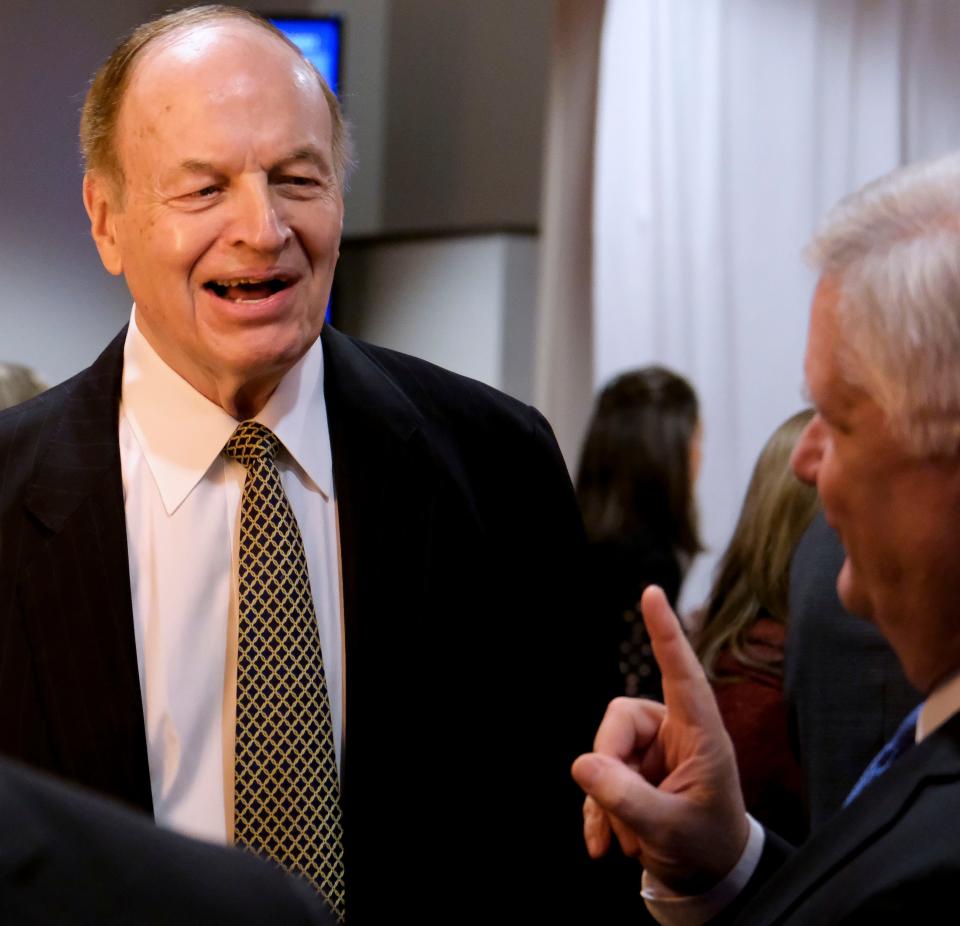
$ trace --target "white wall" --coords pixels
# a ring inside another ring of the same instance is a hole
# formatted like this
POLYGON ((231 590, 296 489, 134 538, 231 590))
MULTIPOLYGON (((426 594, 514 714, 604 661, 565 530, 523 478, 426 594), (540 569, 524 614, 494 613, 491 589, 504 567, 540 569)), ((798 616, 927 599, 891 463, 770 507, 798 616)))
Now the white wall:
MULTIPOLYGON (((551 0, 456 0, 392 0, 374 5, 386 59, 377 65, 384 86, 377 109, 346 73, 346 108, 356 127, 360 165, 347 205, 345 240, 338 276, 338 324, 352 334, 426 358, 531 402, 539 203, 551 8, 551 0), (381 119, 375 129, 363 125, 381 119)), ((348 21, 346 45, 349 51, 358 23, 348 21)), ((340 5, 357 13, 374 0, 340 5)))
POLYGON ((529 403, 531 396, 530 360, 533 350, 537 247, 535 237, 529 235, 489 234, 482 235, 388 241, 345 247, 338 276, 337 301, 351 307, 350 330, 365 339, 423 357, 442 366, 500 388, 529 403))

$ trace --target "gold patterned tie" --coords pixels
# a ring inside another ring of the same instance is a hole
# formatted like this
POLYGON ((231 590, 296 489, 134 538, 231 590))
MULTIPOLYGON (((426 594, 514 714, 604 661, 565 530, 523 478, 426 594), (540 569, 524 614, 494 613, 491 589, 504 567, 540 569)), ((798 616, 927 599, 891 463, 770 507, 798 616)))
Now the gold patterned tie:
POLYGON ((281 443, 269 429, 257 422, 241 422, 224 451, 247 469, 241 512, 239 552, 239 612, 235 766, 235 843, 275 860, 287 870, 304 875, 324 897, 341 922, 344 915, 344 872, 341 803, 331 717, 317 623, 301 535, 274 460, 281 443))

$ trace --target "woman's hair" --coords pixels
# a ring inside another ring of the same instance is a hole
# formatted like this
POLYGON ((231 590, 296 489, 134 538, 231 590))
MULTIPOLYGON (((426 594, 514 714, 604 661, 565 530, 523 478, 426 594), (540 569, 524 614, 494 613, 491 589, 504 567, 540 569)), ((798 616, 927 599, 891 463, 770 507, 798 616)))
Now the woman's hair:
POLYGON ((33 397, 46 390, 47 386, 33 371, 26 367, 17 364, 0 362, 0 410, 10 407, 33 397))
POLYGON ((749 653, 746 644, 747 635, 759 617, 768 616, 784 625, 788 620, 789 567, 794 550, 817 510, 817 490, 800 482, 790 468, 790 456, 799 436, 815 413, 807 408, 783 422, 768 440, 757 459, 733 536, 718 565, 700 629, 696 636, 696 651, 709 677, 715 679, 714 666, 719 652, 727 646, 736 660, 744 666, 782 675, 780 663, 765 661, 749 653))
POLYGON ((697 394, 685 379, 657 365, 622 374, 607 385, 598 397, 580 459, 577 480, 577 492, 588 536, 591 541, 627 539, 642 529, 660 540, 684 562, 701 550, 692 486, 691 446, 699 421, 697 394))

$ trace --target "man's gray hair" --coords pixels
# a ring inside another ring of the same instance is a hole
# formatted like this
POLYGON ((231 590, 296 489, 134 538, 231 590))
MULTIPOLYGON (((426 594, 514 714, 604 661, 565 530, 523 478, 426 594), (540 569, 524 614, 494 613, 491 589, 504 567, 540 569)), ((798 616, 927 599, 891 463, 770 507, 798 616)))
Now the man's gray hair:
POLYGON ((842 200, 829 214, 808 248, 807 257, 821 273, 839 282, 838 318, 844 335, 839 357, 847 377, 871 396, 885 413, 894 433, 913 451, 921 456, 952 455, 960 451, 960 153, 895 170, 842 200))

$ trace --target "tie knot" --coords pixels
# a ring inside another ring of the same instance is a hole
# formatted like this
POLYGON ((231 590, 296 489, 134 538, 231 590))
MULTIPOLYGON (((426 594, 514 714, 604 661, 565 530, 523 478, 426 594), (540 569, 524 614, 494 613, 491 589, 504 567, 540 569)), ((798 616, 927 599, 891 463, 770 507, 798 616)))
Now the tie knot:
POLYGON ((280 441, 272 431, 264 425, 255 421, 245 421, 240 423, 225 446, 224 451, 228 456, 236 460, 245 467, 256 461, 268 460, 273 461, 280 447, 280 441))

